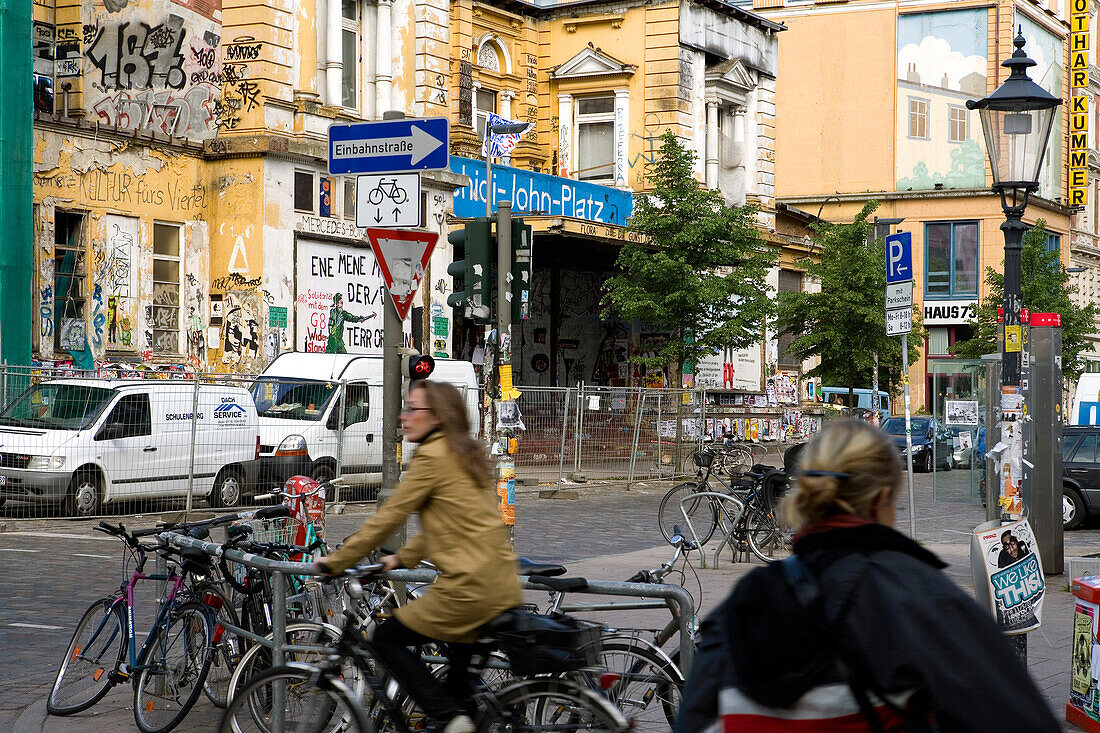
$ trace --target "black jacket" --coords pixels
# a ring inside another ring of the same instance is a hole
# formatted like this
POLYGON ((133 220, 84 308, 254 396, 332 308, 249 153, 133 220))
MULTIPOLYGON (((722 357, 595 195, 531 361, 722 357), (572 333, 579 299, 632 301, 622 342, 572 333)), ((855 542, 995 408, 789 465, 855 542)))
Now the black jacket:
POLYGON ((699 733, 717 720, 719 690, 733 687, 756 703, 774 708, 790 708, 807 690, 841 681, 829 641, 822 639, 824 626, 834 630, 832 643, 842 644, 848 659, 863 661, 863 672, 873 687, 888 695, 918 688, 934 712, 941 731, 986 731, 1032 733, 1061 730, 1048 705, 988 613, 939 571, 945 564, 910 539, 883 525, 870 524, 809 534, 796 541, 794 549, 818 581, 825 624, 807 617, 776 562, 755 570, 739 582, 731 594, 703 623, 697 656, 684 694, 676 732, 699 733))

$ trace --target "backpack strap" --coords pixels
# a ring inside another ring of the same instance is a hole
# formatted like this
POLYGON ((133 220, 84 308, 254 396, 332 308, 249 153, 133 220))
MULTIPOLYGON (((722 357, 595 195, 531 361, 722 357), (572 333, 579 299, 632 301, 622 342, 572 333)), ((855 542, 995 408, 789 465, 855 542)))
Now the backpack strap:
POLYGON ((838 641, 834 630, 828 622, 821 601, 820 587, 807 566, 798 555, 792 554, 780 562, 783 575, 799 604, 813 624, 819 626, 824 644, 834 655, 836 668, 842 680, 847 683, 856 700, 862 714, 875 733, 885 733, 881 719, 869 699, 867 692, 870 688, 887 707, 904 719, 902 712, 877 690, 861 681, 853 671, 858 668, 853 666, 838 641))

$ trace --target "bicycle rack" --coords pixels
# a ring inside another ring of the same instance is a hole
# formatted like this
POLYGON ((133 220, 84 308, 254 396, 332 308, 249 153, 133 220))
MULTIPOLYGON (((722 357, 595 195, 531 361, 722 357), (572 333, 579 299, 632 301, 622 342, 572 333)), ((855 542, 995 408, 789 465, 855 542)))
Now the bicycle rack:
POLYGON ((748 553, 746 539, 735 537, 740 528, 744 504, 740 499, 727 493, 710 491, 693 493, 680 499, 680 510, 693 540, 696 544, 700 555, 700 568, 706 568, 706 552, 703 544, 700 540, 685 507, 685 502, 697 500, 704 497, 712 498, 721 502, 729 502, 734 504, 736 508, 735 517, 730 527, 714 552, 714 560, 713 567, 718 568, 720 554, 725 546, 729 545, 734 551, 734 562, 740 562, 739 557, 748 553), (742 546, 741 542, 746 542, 746 546, 742 546))
MULTIPOLYGON (((679 585, 635 583, 613 581, 589 580, 587 590, 570 592, 597 595, 657 599, 623 603, 570 604, 562 607, 562 611, 589 611, 617 609, 672 608, 677 612, 680 638, 680 668, 686 678, 690 671, 694 656, 694 646, 691 642, 695 613, 694 601, 689 592, 679 585)), ((286 626, 286 575, 317 575, 312 564, 272 560, 233 549, 225 549, 221 544, 200 540, 173 532, 163 534, 164 539, 179 547, 198 548, 210 555, 259 569, 272 575, 272 666, 283 665, 285 651, 311 651, 317 648, 292 645, 285 642, 286 626)), ((398 582, 431 583, 438 577, 434 570, 422 569, 402 569, 380 574, 381 578, 398 582)), ((227 630, 253 641, 266 645, 268 640, 234 627, 226 626, 227 630)), ((272 702, 276 711, 283 710, 282 690, 276 685, 272 702)), ((527 576, 519 576, 523 586, 530 590, 545 590, 544 586, 532 584, 527 576)))

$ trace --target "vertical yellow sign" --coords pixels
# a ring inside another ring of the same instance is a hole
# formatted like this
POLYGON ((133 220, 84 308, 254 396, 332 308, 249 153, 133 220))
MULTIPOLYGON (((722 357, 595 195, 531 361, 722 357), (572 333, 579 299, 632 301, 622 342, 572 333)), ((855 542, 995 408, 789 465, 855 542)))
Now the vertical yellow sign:
POLYGON ((1084 207, 1088 201, 1087 134, 1089 122, 1089 98, 1087 90, 1089 82, 1090 17, 1088 12, 1090 3, 1086 0, 1072 0, 1070 20, 1070 65, 1071 91, 1069 115, 1070 129, 1069 168, 1069 201, 1071 206, 1084 207))

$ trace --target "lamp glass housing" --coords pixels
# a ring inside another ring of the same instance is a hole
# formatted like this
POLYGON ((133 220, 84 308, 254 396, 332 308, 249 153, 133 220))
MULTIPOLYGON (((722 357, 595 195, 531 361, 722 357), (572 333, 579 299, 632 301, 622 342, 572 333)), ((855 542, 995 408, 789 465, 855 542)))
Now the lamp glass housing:
POLYGON ((995 186, 1004 188, 1037 186, 1056 110, 1055 106, 1028 109, 1028 100, 1013 100, 1013 104, 1005 103, 991 104, 979 110, 995 186))

